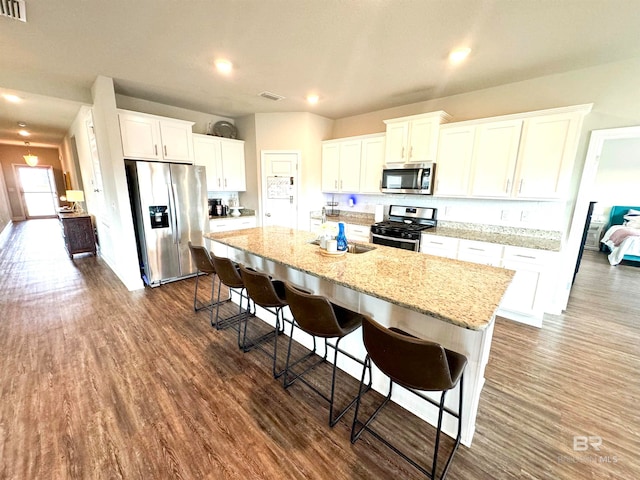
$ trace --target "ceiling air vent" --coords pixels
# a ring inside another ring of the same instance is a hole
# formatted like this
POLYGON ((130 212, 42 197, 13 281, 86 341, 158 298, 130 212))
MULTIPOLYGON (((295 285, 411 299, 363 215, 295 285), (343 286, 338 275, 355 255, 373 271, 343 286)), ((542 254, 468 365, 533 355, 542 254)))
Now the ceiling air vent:
POLYGON ((3 16, 26 22, 26 9, 25 0, 0 0, 0 16, 3 16))
POLYGON ((260 96, 267 99, 275 101, 278 101, 284 99, 285 97, 267 91, 263 91, 258 95, 260 96))

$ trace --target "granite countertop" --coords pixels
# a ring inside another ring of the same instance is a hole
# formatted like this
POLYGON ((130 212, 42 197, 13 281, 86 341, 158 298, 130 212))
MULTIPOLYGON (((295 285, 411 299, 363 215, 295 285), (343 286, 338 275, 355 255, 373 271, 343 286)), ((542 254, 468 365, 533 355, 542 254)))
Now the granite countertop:
POLYGON ((459 228, 443 226, 439 226, 425 230, 421 233, 428 235, 434 235, 499 244, 511 246, 551 251, 560 251, 562 244, 559 233, 556 235, 553 234, 557 232, 550 232, 502 227, 499 229, 488 230, 459 228))
POLYGON ((493 320, 494 314, 514 274, 511 270, 437 257, 375 244, 375 250, 360 254, 349 253, 339 257, 328 257, 321 255, 319 247, 309 243, 316 238, 313 233, 280 227, 264 227, 232 232, 204 234, 207 238, 352 289, 467 329, 484 330, 493 320))

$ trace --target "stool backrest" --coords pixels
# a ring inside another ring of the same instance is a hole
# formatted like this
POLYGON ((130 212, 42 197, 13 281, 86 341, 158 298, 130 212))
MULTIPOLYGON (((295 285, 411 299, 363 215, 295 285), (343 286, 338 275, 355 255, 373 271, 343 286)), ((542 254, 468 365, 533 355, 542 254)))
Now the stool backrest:
POLYGON ((442 391, 454 388, 458 378, 452 379, 445 349, 439 344, 396 332, 384 327, 366 316, 362 322, 364 344, 369 355, 378 368, 395 382, 401 385, 419 390, 434 391, 442 391))
POLYGON ((292 314, 301 329, 315 336, 329 338, 344 336, 345 333, 338 323, 334 310, 328 299, 322 296, 314 295, 296 288, 285 282, 285 288, 287 301, 292 314))
POLYGON ((236 265, 236 264, 229 259, 224 257, 219 257, 212 253, 211 255, 213 264, 219 279, 222 283, 229 287, 236 288, 242 288, 244 284, 236 265))
POLYGON ((248 294, 251 299, 257 304, 263 307, 280 307, 286 305, 285 299, 279 295, 274 288, 274 284, 269 275, 244 266, 240 265, 241 276, 248 294))
POLYGON ((209 274, 215 274, 216 271, 209 253, 206 248, 202 246, 193 245, 189 240, 188 244, 191 256, 192 259, 196 266, 199 271, 209 274))

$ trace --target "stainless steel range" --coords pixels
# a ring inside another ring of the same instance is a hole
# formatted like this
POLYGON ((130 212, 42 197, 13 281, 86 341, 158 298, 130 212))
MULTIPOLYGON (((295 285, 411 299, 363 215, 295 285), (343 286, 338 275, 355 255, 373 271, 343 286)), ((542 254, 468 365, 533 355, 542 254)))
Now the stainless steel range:
POLYGON ((391 205, 389 209, 389 220, 376 223, 371 226, 370 237, 371 243, 395 247, 408 250, 419 251, 420 245, 421 232, 426 229, 437 226, 437 208, 431 208, 413 207, 407 206, 391 205))

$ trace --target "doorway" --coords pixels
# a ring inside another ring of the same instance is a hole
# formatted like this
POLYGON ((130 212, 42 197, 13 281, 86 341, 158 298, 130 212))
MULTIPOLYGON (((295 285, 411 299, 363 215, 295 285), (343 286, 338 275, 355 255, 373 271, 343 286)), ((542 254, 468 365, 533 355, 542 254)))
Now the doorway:
POLYGON ((263 150, 261 154, 262 190, 262 226, 282 226, 294 229, 298 228, 298 179, 298 165, 300 158, 300 151, 285 151, 281 150, 273 151, 263 150))
POLYGON ((52 166, 37 166, 33 167, 29 166, 14 165, 17 180, 20 187, 22 206, 26 219, 56 217, 57 201, 57 193, 52 166))

